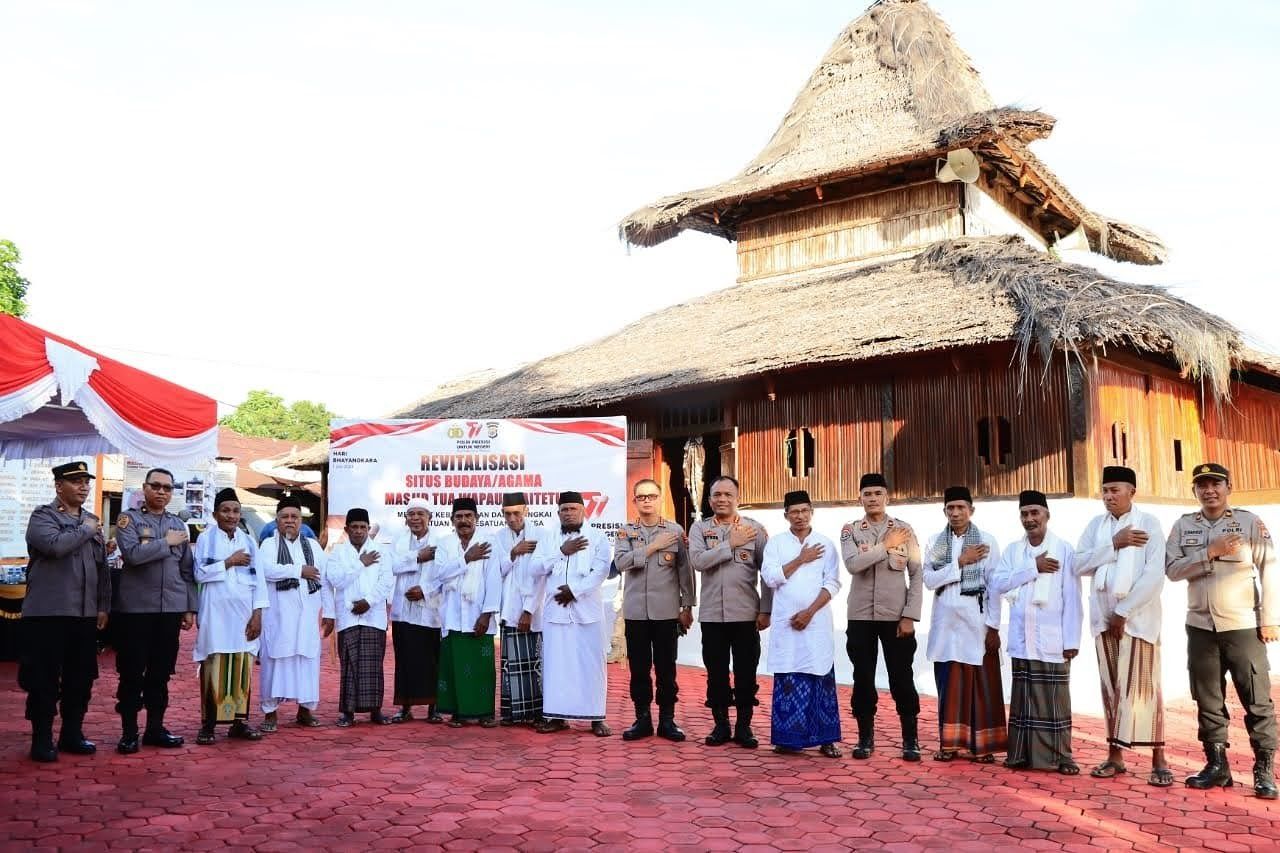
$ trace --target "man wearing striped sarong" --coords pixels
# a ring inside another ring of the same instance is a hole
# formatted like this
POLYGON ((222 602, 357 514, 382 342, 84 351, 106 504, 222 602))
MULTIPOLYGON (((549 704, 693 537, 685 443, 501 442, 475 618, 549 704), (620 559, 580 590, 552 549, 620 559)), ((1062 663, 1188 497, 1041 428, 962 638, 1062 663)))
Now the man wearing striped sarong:
POLYGON ((1012 662, 1012 692, 1009 713, 1009 740, 1006 767, 1018 769, 1051 769, 1068 776, 1080 773, 1072 755, 1071 734, 1070 661, 1078 655, 1082 617, 1080 586, 1074 565, 1074 549, 1047 529, 1050 516, 1046 495, 1029 489, 1019 496, 1020 521, 1027 535, 1005 549, 991 583, 993 594, 1011 596, 1008 649, 1012 662))
POLYGON ((216 526, 208 528, 198 539, 194 549, 194 574, 199 587, 198 630, 193 657, 200 664, 201 724, 196 743, 206 745, 214 743, 216 725, 229 724, 228 737, 258 741, 262 735, 248 724, 251 678, 262 631, 262 610, 269 605, 265 582, 257 569, 257 548, 253 538, 240 528, 241 507, 233 487, 218 491, 214 503, 216 526))
POLYGON ((535 595, 535 585, 530 568, 531 557, 545 531, 540 525, 526 520, 527 500, 523 492, 503 494, 502 510, 505 524, 494 536, 494 549, 502 576, 501 629, 500 721, 504 726, 519 723, 537 724, 542 721, 541 589, 535 595))
POLYGON ((347 540, 334 548, 326 576, 327 592, 333 596, 332 608, 325 608, 334 614, 338 633, 337 642, 340 666, 339 728, 352 726, 355 713, 369 713, 371 723, 380 724, 390 722, 381 714, 384 691, 383 669, 387 634, 387 606, 394 588, 390 553, 384 556, 369 539, 370 523, 368 511, 362 508, 352 508, 347 512, 345 528, 347 540))
POLYGON ((965 749, 973 760, 989 764, 1008 744, 999 655, 1001 598, 989 593, 991 579, 999 563, 1000 549, 995 538, 972 523, 974 508, 969 488, 954 485, 944 491, 944 512, 949 525, 930 541, 923 558, 923 584, 935 593, 926 653, 934 665, 939 708, 939 748, 932 757, 939 761, 952 761, 965 749))
POLYGON ((1123 750, 1146 746, 1152 749, 1152 770, 1147 782, 1158 787, 1170 787, 1174 779, 1164 757, 1164 719, 1160 667, 1161 593, 1164 581, 1165 539, 1158 519, 1133 507, 1137 481, 1136 472, 1125 466, 1106 466, 1102 474, 1102 499, 1106 512, 1092 519, 1080 538, 1076 553, 1077 575, 1093 577, 1090 599, 1090 626, 1095 642, 1108 734, 1108 759, 1090 771, 1095 778, 1110 778, 1127 772, 1123 750))

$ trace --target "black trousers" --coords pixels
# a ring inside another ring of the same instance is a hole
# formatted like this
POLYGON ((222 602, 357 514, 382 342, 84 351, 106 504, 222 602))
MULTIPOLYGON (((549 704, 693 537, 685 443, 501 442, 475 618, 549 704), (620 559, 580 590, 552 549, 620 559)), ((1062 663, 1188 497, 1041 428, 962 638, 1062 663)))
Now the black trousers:
POLYGON ((90 699, 92 685, 98 674, 96 654, 96 621, 94 617, 50 616, 22 618, 18 623, 22 636, 19 684, 27 693, 26 716, 35 729, 49 731, 56 711, 61 714, 63 731, 69 736, 81 733, 81 727, 90 699))
POLYGON ((703 659, 707 674, 707 707, 714 709, 735 706, 740 709, 752 709, 757 703, 755 697, 758 689, 757 674, 761 648, 760 637, 755 620, 732 622, 701 622, 700 627, 703 659), (730 669, 732 659, 733 687, 730 686, 730 669))
POLYGON ((630 696, 635 705, 647 706, 654 700, 654 686, 650 676, 651 669, 656 677, 656 699, 660 710, 673 708, 677 700, 676 663, 678 633, 676 620, 629 620, 625 621, 625 635, 630 672, 630 696))
POLYGON ((1203 743, 1228 743, 1229 716, 1225 702, 1226 677, 1229 672, 1244 712, 1244 721, 1253 749, 1275 750, 1277 746, 1275 710, 1270 693, 1269 667, 1266 648, 1255 629, 1216 632, 1187 626, 1190 687, 1198 708, 1198 738, 1203 743))
POLYGON ((168 680, 175 670, 182 613, 113 613, 111 618, 115 625, 113 637, 116 647, 116 669, 119 676, 116 708, 127 728, 143 707, 147 712, 147 726, 152 729, 160 729, 168 703, 168 680))
POLYGON ((846 650, 853 666, 852 712, 855 719, 869 720, 875 717, 878 699, 875 681, 879 647, 883 647, 891 694, 894 700, 899 717, 903 719, 916 718, 919 713, 919 699, 913 676, 913 661, 917 646, 914 634, 907 637, 896 637, 898 620, 852 620, 848 622, 846 650))

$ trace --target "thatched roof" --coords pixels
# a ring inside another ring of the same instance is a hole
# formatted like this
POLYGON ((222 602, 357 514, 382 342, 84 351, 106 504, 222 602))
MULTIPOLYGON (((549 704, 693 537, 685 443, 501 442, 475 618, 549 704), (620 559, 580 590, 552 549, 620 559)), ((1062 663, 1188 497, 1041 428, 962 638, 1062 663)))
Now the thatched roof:
POLYGON ((668 196, 630 214, 619 226, 620 236, 635 246, 654 246, 689 228, 735 240, 737 224, 750 204, 828 183, 847 180, 963 147, 975 149, 989 167, 988 177, 1016 183, 1018 193, 1043 217, 1042 232, 1083 224, 1096 251, 1119 260, 1151 264, 1164 260, 1164 247, 1147 232, 1091 212, 1070 195, 1060 181, 1026 149, 1028 143, 1051 133, 1054 119, 1042 113, 1013 109, 996 109, 971 62, 940 18, 921 0, 881 0, 841 32, 795 100, 775 134, 758 156, 733 178, 716 185, 668 196))

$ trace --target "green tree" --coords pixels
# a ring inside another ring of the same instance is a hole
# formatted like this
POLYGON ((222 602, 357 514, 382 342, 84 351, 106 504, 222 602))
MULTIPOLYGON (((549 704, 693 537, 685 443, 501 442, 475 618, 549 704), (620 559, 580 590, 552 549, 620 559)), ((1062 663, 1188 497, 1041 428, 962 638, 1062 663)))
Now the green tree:
POLYGON ((18 273, 15 265, 21 262, 20 251, 14 243, 5 239, 0 239, 0 312, 19 317, 25 316, 27 309, 25 298, 30 282, 18 273))
POLYGON ((272 438, 285 440, 318 441, 326 439, 329 434, 329 420, 336 416, 322 404, 310 401, 299 401, 290 406, 285 405, 283 398, 268 391, 259 389, 250 391, 245 401, 240 404, 233 413, 222 420, 221 424, 244 435, 272 438))

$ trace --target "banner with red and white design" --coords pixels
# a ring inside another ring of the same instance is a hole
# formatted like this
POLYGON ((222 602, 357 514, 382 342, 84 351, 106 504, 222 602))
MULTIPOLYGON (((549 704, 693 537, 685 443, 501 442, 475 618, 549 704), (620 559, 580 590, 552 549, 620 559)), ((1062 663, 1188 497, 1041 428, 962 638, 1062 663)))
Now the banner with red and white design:
POLYGON ((530 518, 548 526, 558 525, 557 500, 560 491, 581 491, 589 523, 609 533, 616 530, 626 521, 626 425, 624 417, 601 418, 365 420, 334 419, 331 423, 328 503, 330 542, 338 541, 349 508, 367 508, 379 542, 392 542, 403 528, 405 507, 412 498, 423 498, 430 504, 433 527, 449 528, 451 505, 456 497, 471 497, 478 503, 481 531, 502 525, 502 494, 521 490, 527 496, 530 518))

